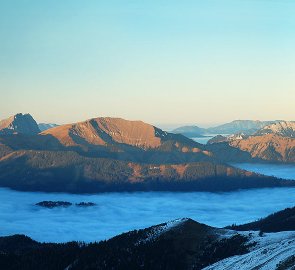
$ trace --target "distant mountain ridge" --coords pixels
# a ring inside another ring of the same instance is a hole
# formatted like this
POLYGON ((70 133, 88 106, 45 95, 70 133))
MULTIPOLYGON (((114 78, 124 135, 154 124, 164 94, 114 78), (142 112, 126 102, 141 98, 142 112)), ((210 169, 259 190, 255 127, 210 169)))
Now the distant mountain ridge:
POLYGON ((59 125, 52 123, 39 123, 38 126, 41 132, 47 130, 51 128, 57 127, 59 125))
POLYGON ((207 129, 198 127, 199 126, 184 126, 177 128, 172 131, 172 132, 177 134, 181 134, 190 138, 197 137, 201 137, 205 134, 207 133, 207 129))
POLYGON ((265 126, 278 122, 279 122, 279 120, 271 121, 248 120, 234 120, 234 121, 215 127, 210 128, 206 129, 211 133, 216 134, 231 134, 240 133, 251 134, 265 126))
POLYGON ((23 134, 32 135, 37 134, 41 131, 40 130, 36 122, 30 114, 25 114, 19 113, 6 119, 0 121, 0 134, 4 135, 13 134, 23 134))
POLYGON ((270 121, 248 120, 234 120, 234 121, 214 127, 207 128, 203 128, 196 126, 184 126, 173 130, 172 132, 177 133, 179 133, 189 137, 195 137, 202 136, 208 134, 231 134, 242 133, 250 135, 250 134, 254 134, 255 132, 268 125, 273 124, 274 124, 281 121, 280 120, 270 121))

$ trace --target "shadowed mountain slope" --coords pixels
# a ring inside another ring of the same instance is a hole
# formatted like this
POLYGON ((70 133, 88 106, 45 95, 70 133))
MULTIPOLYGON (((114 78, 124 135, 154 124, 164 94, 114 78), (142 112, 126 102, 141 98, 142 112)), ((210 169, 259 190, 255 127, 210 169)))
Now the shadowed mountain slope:
POLYGON ((266 177, 245 171, 226 165, 209 162, 195 162, 180 164, 145 164, 102 158, 94 158, 84 157, 75 152, 69 151, 45 151, 22 150, 15 151, 1 158, 0 165, 0 185, 4 187, 8 187, 19 190, 48 191, 55 192, 92 193, 108 191, 162 191, 166 190, 193 191, 230 191, 238 189, 256 188, 263 187, 272 187, 295 186, 295 182, 280 180, 273 177, 266 177))
POLYGON ((22 114, 20 113, 0 121, 0 135, 5 134, 26 134, 30 135, 37 134, 40 132, 39 128, 36 122, 30 114, 22 114))

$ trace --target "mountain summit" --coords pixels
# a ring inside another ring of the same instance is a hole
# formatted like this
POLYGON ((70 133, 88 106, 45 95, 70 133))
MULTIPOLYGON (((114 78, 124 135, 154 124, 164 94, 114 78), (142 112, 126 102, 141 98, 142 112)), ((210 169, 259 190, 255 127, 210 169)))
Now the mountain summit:
POLYGON ((64 125, 47 130, 42 133, 47 135, 49 134, 57 138, 63 145, 72 146, 82 143, 82 139, 86 143, 97 145, 106 145, 110 142, 122 143, 142 148, 152 148, 159 147, 161 143, 161 138, 167 137, 167 133, 159 130, 152 126, 141 121, 130 121, 119 118, 99 117, 82 122, 64 125))
POLYGON ((41 131, 40 130, 36 122, 30 114, 25 114, 19 113, 6 119, 0 121, 0 135, 17 134, 23 134, 32 135, 37 134, 41 131))
POLYGON ((82 122, 64 125, 49 129, 41 133, 41 135, 49 135, 55 138, 63 145, 67 147, 74 147, 92 149, 97 149, 102 147, 110 149, 117 152, 121 152, 127 149, 148 150, 152 150, 169 151, 174 150, 187 153, 185 152, 201 153, 206 156, 210 153, 204 150, 204 146, 189 139, 183 135, 170 133, 164 131, 154 126, 141 121, 131 121, 120 118, 102 117, 98 117, 82 122))

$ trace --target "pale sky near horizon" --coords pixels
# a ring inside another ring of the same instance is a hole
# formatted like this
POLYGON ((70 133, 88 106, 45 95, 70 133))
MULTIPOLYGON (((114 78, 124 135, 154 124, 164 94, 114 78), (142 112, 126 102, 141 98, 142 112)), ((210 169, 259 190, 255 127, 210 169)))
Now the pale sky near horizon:
POLYGON ((230 121, 236 119, 250 119, 271 120, 276 119, 295 120, 295 15, 295 0, 194 0, 189 1, 163 0, 136 1, 92 0, 0 0, 0 118, 5 118, 18 112, 31 113, 38 122, 50 122, 63 123, 80 121, 97 116, 112 116, 130 119, 138 119, 155 124, 185 124, 192 123, 202 126, 230 121))

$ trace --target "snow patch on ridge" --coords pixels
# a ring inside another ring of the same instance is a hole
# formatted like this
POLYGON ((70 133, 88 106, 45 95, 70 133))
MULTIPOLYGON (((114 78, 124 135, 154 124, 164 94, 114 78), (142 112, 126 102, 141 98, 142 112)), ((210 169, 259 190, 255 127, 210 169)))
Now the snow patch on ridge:
POLYGON ((249 243, 257 242, 257 243, 248 254, 240 255, 235 256, 225 259, 203 269, 206 270, 234 270, 238 269, 243 270, 253 269, 266 270, 272 270, 276 269, 277 265, 282 262, 286 260, 295 254, 295 231, 288 232, 268 233, 264 233, 263 236, 259 236, 259 232, 248 231, 246 232, 239 232, 239 234, 244 235, 250 237, 249 243))
POLYGON ((189 219, 187 218, 180 218, 182 219, 178 219, 167 222, 162 225, 155 226, 155 227, 150 230, 147 234, 145 239, 142 239, 137 242, 136 245, 144 244, 145 243, 156 240, 159 236, 166 232, 167 232, 173 228, 174 228, 182 224, 189 219))

